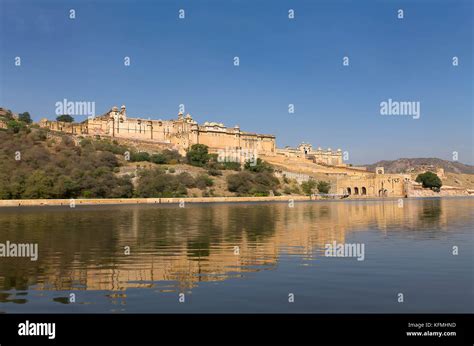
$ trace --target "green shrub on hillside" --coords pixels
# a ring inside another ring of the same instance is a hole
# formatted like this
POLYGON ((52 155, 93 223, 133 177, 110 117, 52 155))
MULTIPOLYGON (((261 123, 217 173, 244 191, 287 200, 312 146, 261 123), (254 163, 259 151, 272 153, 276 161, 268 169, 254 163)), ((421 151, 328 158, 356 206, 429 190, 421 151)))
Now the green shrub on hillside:
POLYGON ((160 153, 151 155, 150 159, 150 163, 151 162, 158 164, 176 164, 182 161, 182 156, 177 152, 178 151, 165 149, 160 153))
POLYGON ((206 165, 206 166, 209 170, 213 170, 217 171, 218 170, 229 170, 240 171, 241 169, 241 164, 238 162, 218 162, 214 160, 210 160, 206 165))
POLYGON ((18 133, 22 130, 25 130, 26 132, 27 127, 25 123, 21 121, 18 121, 13 119, 8 121, 7 122, 7 128, 10 133, 18 133))
POLYGON ((67 114, 62 114, 64 115, 61 115, 57 117, 56 118, 57 121, 66 122, 70 122, 70 123, 74 122, 74 118, 71 116, 67 114))
POLYGON ((135 162, 150 161, 150 154, 147 152, 135 152, 135 151, 130 153, 130 160, 131 162, 135 162))
POLYGON ((18 120, 23 122, 27 124, 31 124, 32 123, 32 119, 29 113, 30 112, 22 112, 24 113, 20 113, 18 117, 18 120))
POLYGON ((88 138, 84 138, 79 142, 81 147, 88 150, 107 151, 117 155, 124 155, 129 149, 125 146, 119 145, 117 142, 113 142, 107 139, 93 140, 88 138))
POLYGON ((241 164, 238 162, 223 162, 222 164, 221 162, 222 169, 226 170, 230 170, 239 171, 241 170, 241 164))
POLYGON ((196 187, 196 183, 195 180, 192 175, 186 172, 182 172, 176 176, 176 179, 183 185, 188 188, 192 188, 196 187))
POLYGON ((211 168, 208 170, 208 174, 212 176, 222 176, 222 172, 219 170, 215 168, 211 168))
POLYGON ((162 169, 157 169, 153 170, 144 170, 139 173, 138 186, 137 184, 136 196, 148 198, 157 197, 165 197, 169 198, 174 197, 182 197, 187 195, 187 191, 186 187, 177 176, 164 173, 162 169))
POLYGON ((235 193, 240 196, 268 196, 270 193, 270 191, 275 191, 279 186, 279 182, 277 178, 273 176, 273 174, 269 172, 252 173, 247 171, 243 171, 235 174, 229 175, 227 178, 228 190, 235 193))
POLYGON ((301 183, 301 188, 304 194, 309 195, 313 194, 315 189, 317 185, 316 181, 312 179, 308 180, 301 183))
POLYGON ((211 157, 208 152, 208 148, 206 145, 200 144, 193 144, 187 153, 186 157, 189 164, 195 166, 202 167, 206 165, 209 161, 211 157))
POLYGON ((317 189, 319 193, 321 193, 325 194, 329 193, 331 187, 330 183, 323 181, 319 181, 317 185, 317 189))
POLYGON ((264 172, 268 172, 272 173, 274 170, 272 166, 259 158, 257 158, 256 162, 254 161, 247 161, 245 162, 244 169, 251 172, 258 172, 256 173, 264 172))
POLYGON ((214 185, 214 182, 208 175, 204 174, 200 174, 202 175, 198 175, 195 179, 195 183, 196 187, 202 190, 206 189, 206 187, 210 187, 214 185))
POLYGON ((150 162, 152 162, 158 164, 163 164, 167 163, 166 158, 163 154, 152 154, 150 157, 150 162))

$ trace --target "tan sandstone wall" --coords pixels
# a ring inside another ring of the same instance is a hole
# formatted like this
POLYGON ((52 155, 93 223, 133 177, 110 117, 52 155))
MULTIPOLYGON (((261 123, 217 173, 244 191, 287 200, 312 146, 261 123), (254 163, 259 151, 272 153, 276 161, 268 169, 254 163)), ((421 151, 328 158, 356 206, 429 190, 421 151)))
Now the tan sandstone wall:
POLYGON ((120 113, 114 109, 104 115, 87 120, 82 123, 70 123, 42 120, 40 125, 49 129, 75 135, 105 136, 140 141, 148 141, 171 144, 177 147, 182 155, 192 144, 204 144, 210 147, 211 151, 222 149, 245 149, 252 150, 269 155, 275 154, 276 148, 275 137, 270 135, 263 135, 243 132, 238 128, 226 128, 218 125, 215 131, 209 130, 207 126, 199 126, 189 115, 184 118, 181 114, 178 119, 166 121, 158 120, 149 120, 134 118, 127 118, 124 112, 120 113))
POLYGON ((407 194, 405 184, 410 175, 397 174, 377 175, 373 174, 370 176, 354 176, 343 178, 339 178, 337 181, 337 194, 348 194, 354 197, 358 196, 377 197, 405 197, 407 194))

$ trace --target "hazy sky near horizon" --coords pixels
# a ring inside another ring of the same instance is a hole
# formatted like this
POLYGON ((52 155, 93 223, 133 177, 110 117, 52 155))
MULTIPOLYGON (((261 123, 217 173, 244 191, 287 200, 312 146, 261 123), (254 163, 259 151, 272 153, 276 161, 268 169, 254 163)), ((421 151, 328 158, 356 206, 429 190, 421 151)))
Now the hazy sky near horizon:
MULTIPOLYGON (((62 100, 95 102, 96 114, 102 114, 115 105, 126 104, 128 116, 169 120, 177 116, 179 103, 199 122, 218 121, 230 126, 240 125, 242 130, 276 135, 278 147, 294 146, 303 141, 325 148, 340 149, 349 151, 349 162, 359 164, 403 157, 438 157, 452 161, 454 152, 458 152, 459 162, 473 164, 473 2, 469 0, 457 1, 328 1, 229 1, 207 0, 155 1, 108 0, 68 1, 24 1, 0 0, 0 105, 19 113, 28 110, 35 120, 55 117, 55 103, 62 100), (420 118, 416 119, 409 115, 381 115, 379 103, 390 100, 420 102, 420 118), (288 9, 295 9, 295 19, 288 19, 288 9), (397 9, 404 9, 404 19, 397 19, 397 9), (69 9, 76 10, 76 19, 69 19, 69 9), (185 9, 185 19, 178 19, 179 9, 185 9), (294 104, 295 114, 288 113, 288 104, 294 104), (453 57, 459 57, 459 66, 452 66, 453 57), (15 66, 15 57, 21 57, 21 66, 15 66), (124 57, 130 57, 130 66, 124 66, 124 57), (349 66, 343 66, 344 56, 349 57, 349 66), (240 60, 240 66, 233 66, 236 55, 240 60)), ((75 116, 76 120, 83 120, 86 116, 75 116)))

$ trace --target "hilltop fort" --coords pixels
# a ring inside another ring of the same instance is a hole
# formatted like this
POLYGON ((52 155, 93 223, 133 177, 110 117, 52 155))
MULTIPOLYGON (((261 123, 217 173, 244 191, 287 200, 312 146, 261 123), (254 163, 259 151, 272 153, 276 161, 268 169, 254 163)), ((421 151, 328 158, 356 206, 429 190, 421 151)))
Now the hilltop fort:
POLYGON ((318 149, 314 151, 311 144, 302 143, 296 148, 287 147, 280 149, 276 149, 276 139, 274 135, 242 131, 239 126, 227 127, 222 123, 214 122, 206 122, 200 126, 190 114, 179 113, 177 119, 165 120, 154 120, 128 117, 125 104, 119 109, 115 106, 103 115, 89 118, 81 123, 73 123, 41 119, 40 125, 54 131, 59 131, 75 135, 110 137, 141 141, 153 142, 162 145, 167 145, 183 154, 194 144, 203 144, 209 147, 210 152, 217 152, 221 150, 235 149, 253 151, 258 155, 274 156, 278 154, 290 157, 298 157, 304 155, 318 163, 343 167, 342 152, 341 148, 336 151, 318 149))
MULTIPOLYGON (((366 197, 403 197, 434 194, 430 191, 422 191, 420 184, 416 183, 411 174, 387 174, 383 167, 375 167, 375 172, 368 171, 365 167, 354 167, 343 162, 343 153, 341 149, 333 150, 329 148, 325 151, 319 147, 315 150, 311 144, 303 142, 295 148, 289 147, 277 148, 275 135, 242 131, 239 126, 229 127, 217 122, 206 122, 200 124, 189 114, 178 113, 177 118, 168 120, 153 120, 135 117, 128 117, 125 104, 120 109, 115 106, 101 116, 91 117, 80 123, 73 123, 43 119, 39 122, 41 127, 77 136, 106 137, 122 141, 137 143, 142 147, 158 149, 174 149, 184 156, 194 143, 206 145, 213 154, 223 150, 242 150, 251 151, 276 167, 276 175, 298 180, 300 182, 314 178, 329 181, 331 185, 331 192, 338 195, 361 198, 366 197)), ((473 193, 460 187, 445 186, 442 194, 464 195, 473 193)), ((443 178, 443 171, 439 174, 443 178)))
POLYGON ((116 106, 101 116, 91 117, 80 123, 71 123, 42 119, 39 124, 54 131, 59 131, 76 135, 85 135, 120 138, 141 141, 147 141, 167 145, 183 154, 194 144, 203 144, 209 147, 210 152, 216 152, 220 149, 235 148, 254 150, 261 154, 272 155, 276 153, 275 136, 267 134, 261 134, 242 131, 239 126, 227 127, 222 123, 212 122, 206 122, 200 126, 189 114, 179 113, 177 119, 165 120, 153 120, 128 117, 125 104, 119 110, 116 106))

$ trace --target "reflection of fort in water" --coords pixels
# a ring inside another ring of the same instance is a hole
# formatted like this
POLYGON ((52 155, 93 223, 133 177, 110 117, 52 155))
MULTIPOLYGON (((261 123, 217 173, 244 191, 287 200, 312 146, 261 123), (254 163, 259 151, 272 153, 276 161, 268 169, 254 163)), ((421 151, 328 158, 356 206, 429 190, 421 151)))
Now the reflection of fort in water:
POLYGON ((6 291, 12 288, 23 289, 27 286, 36 285, 33 289, 67 290, 71 289, 106 290, 118 291, 133 287, 152 287, 164 280, 175 291, 191 289, 200 281, 217 281, 241 275, 245 272, 272 268, 285 253, 302 255, 303 259, 322 257, 324 245, 333 241, 341 243, 353 232, 375 229, 382 232, 419 230, 423 224, 443 232, 449 218, 466 218, 466 213, 452 206, 444 207, 445 200, 432 200, 404 201, 405 205, 400 207, 397 200, 385 201, 296 203, 293 209, 284 203, 264 204, 226 204, 210 206, 189 206, 185 208, 165 207, 125 207, 43 212, 16 214, 0 213, 0 224, 7 233, 0 233, 2 239, 10 239, 22 229, 23 238, 30 231, 32 239, 39 242, 40 258, 37 262, 8 261, 0 271, 0 287, 6 291), (130 246, 131 255, 124 255, 124 246, 130 246), (240 254, 234 254, 237 245, 240 254))

